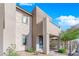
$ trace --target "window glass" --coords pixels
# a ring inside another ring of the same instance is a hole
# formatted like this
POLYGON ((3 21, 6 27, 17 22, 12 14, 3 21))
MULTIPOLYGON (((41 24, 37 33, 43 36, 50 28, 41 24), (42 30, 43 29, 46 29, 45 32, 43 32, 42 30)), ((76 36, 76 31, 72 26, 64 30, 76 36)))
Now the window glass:
POLYGON ((25 45, 27 44, 27 36, 26 35, 22 35, 22 44, 25 45))
POLYGON ((26 16, 23 16, 22 19, 22 23, 23 23, 27 24, 28 22, 28 18, 30 17, 26 16))

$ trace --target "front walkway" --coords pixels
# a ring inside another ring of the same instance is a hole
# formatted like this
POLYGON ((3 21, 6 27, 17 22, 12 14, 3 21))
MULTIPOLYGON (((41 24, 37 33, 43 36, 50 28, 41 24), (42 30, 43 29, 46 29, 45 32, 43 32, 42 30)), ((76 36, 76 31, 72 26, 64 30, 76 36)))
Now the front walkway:
POLYGON ((48 55, 41 53, 36 54, 38 53, 31 53, 23 51, 19 51, 21 52, 18 52, 19 56, 67 56, 63 54, 62 54, 52 51, 50 51, 50 53, 48 55))
POLYGON ((67 55, 59 53, 58 52, 50 51, 49 57, 50 56, 67 56, 67 55))
POLYGON ((44 54, 40 53, 38 54, 34 52, 31 53, 23 51, 18 51, 20 52, 17 52, 19 56, 47 56, 44 54))

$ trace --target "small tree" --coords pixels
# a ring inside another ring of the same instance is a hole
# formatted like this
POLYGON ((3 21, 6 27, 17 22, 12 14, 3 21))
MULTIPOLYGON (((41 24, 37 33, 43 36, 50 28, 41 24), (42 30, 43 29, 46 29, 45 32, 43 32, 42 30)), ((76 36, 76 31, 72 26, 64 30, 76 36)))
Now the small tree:
POLYGON ((8 56, 18 56, 18 55, 15 49, 16 47, 16 45, 15 44, 11 44, 7 49, 5 53, 4 54, 8 56))
MULTIPOLYGON (((74 40, 79 37, 79 29, 70 29, 66 31, 61 33, 61 40, 65 43, 65 49, 67 44, 66 43, 69 41, 74 40)), ((70 51, 70 53, 71 53, 71 52, 70 51)))
POLYGON ((73 40, 79 37, 79 30, 78 29, 72 30, 72 29, 68 31, 66 31, 61 33, 61 40, 65 42, 66 45, 66 42, 73 40))

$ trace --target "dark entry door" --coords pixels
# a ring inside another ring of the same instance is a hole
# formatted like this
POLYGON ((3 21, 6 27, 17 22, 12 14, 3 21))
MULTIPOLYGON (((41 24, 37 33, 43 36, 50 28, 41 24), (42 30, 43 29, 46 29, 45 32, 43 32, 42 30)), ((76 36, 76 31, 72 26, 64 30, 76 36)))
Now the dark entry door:
POLYGON ((39 36, 39 48, 43 49, 43 36, 39 36))

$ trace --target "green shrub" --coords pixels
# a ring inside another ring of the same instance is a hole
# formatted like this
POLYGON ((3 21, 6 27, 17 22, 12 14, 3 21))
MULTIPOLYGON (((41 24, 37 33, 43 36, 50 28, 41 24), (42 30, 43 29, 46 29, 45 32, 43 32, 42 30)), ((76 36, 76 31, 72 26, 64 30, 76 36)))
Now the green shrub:
POLYGON ((16 46, 15 44, 11 44, 11 46, 7 48, 6 53, 5 51, 5 55, 10 56, 17 56, 18 55, 15 50, 16 46))
POLYGON ((26 51, 31 53, 35 51, 35 49, 33 48, 28 48, 26 51))
POLYGON ((64 48, 62 48, 57 51, 60 53, 66 53, 66 49, 64 48))

